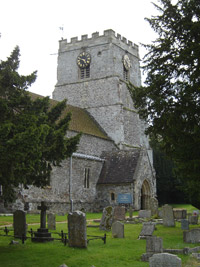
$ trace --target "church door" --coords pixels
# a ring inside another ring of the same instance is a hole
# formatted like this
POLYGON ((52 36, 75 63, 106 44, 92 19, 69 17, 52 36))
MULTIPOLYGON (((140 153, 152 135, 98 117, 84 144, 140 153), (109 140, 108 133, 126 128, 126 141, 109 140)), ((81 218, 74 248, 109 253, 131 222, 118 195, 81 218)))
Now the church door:
POLYGON ((150 208, 149 206, 150 196, 151 198, 151 193, 149 184, 147 180, 146 179, 143 183, 141 190, 141 208, 142 210, 146 210, 150 208))

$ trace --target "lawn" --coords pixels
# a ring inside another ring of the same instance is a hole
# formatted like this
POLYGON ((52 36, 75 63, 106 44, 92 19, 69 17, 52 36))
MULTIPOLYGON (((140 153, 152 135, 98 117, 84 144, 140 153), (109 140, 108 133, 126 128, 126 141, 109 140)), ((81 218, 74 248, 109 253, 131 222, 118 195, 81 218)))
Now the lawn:
MULTIPOLYGON (((20 241, 20 245, 9 245, 10 241, 13 240, 13 237, 6 237, 0 236, 0 266, 13 267, 58 267, 64 263, 69 267, 90 267, 93 265, 96 267, 122 267, 120 266, 131 267, 133 266, 138 267, 149 266, 149 263, 140 260, 142 254, 145 253, 146 247, 146 240, 138 240, 138 236, 142 228, 142 224, 125 224, 125 239, 120 239, 112 238, 111 232, 106 232, 107 238, 106 244, 105 245, 101 239, 95 240, 91 240, 88 245, 87 249, 71 248, 58 241, 41 244, 37 243, 32 243, 29 238, 23 245, 20 241)), ((180 223, 176 223, 176 228, 168 228, 158 225, 154 235, 158 236, 163 238, 163 244, 164 248, 178 248, 199 246, 196 244, 187 244, 183 243, 183 236, 180 223)), ((62 231, 67 232, 67 216, 56 216, 57 223, 56 228, 56 232, 62 231), (66 221, 62 223, 61 221, 66 221)), ((39 226, 39 215, 27 214, 27 223, 34 223, 28 226, 29 231, 31 227, 35 231, 39 226)), ((199 266, 199 264, 189 256, 178 256, 182 259, 183 267, 195 266, 199 266)), ((87 235, 92 235, 103 236, 105 232, 93 227, 87 227, 87 235)), ((0 216, 1 226, 5 223, 12 224, 12 216, 0 216)), ((91 214, 91 213, 86 216, 89 224, 93 224, 92 219, 101 218, 101 214, 91 214)), ((188 212, 196 209, 189 205, 187 205, 188 212)), ((53 236, 58 237, 58 235, 53 236)))

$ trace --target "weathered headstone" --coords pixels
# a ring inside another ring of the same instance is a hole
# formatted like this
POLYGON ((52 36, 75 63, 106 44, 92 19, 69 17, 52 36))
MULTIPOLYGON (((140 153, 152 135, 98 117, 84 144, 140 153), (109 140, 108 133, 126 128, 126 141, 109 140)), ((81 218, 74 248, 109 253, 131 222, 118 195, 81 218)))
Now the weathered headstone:
POLYGON ((129 208, 129 218, 132 219, 133 215, 133 207, 131 205, 129 208))
POLYGON ((162 253, 163 251, 163 242, 162 238, 154 236, 150 236, 152 237, 147 237, 146 240, 146 253, 142 255, 142 261, 148 261, 150 257, 153 257, 151 256, 157 253, 162 253))
POLYGON ((181 259, 179 258, 175 255, 167 253, 160 253, 158 254, 154 254, 149 260, 149 267, 181 267, 182 263, 181 264, 181 259))
POLYGON ((187 243, 199 243, 200 241, 200 230, 198 227, 197 229, 193 229, 186 231, 183 232, 183 241, 187 243))
POLYGON ((199 210, 194 210, 193 213, 193 215, 199 215, 199 210))
POLYGON ((178 220, 185 219, 187 218, 187 211, 188 210, 184 209, 173 208, 174 218, 178 220))
POLYGON ((124 206, 116 206, 114 209, 114 221, 126 220, 125 219, 126 210, 124 206))
POLYGON ((33 236, 32 241, 39 242, 44 242, 51 241, 55 240, 51 237, 51 233, 49 233, 47 228, 46 227, 46 212, 48 209, 48 208, 43 200, 40 207, 39 205, 37 208, 41 211, 40 218, 40 228, 36 230, 38 231, 34 233, 34 238, 33 236))
POLYGON ((124 238, 124 224, 118 221, 117 221, 113 223, 112 226, 112 236, 115 238, 124 238))
POLYGON ((80 211, 75 211, 73 212, 68 214, 68 228, 69 242, 69 246, 72 247, 87 248, 87 242, 86 223, 86 214, 80 211))
POLYGON ((164 205, 162 208, 163 222, 163 224, 164 226, 173 227, 175 226, 175 223, 173 211, 172 207, 168 205, 164 205))
POLYGON ((104 207, 103 212, 100 224, 100 230, 103 230, 110 231, 112 226, 113 220, 113 214, 114 212, 112 207, 110 206, 109 206, 105 208, 104 207))
POLYGON ((27 230, 26 222, 26 213, 24 211, 20 210, 16 210, 13 215, 13 219, 14 233, 14 237, 18 238, 22 238, 24 237, 25 239, 26 235, 26 228, 27 230))
POLYGON ((163 251, 163 242, 162 238, 155 236, 151 236, 153 237, 148 237, 146 240, 146 252, 158 253, 162 253, 163 251))
POLYGON ((150 200, 149 204, 151 212, 151 216, 157 216, 158 214, 158 201, 155 197, 151 197, 150 200))
POLYGON ((47 218, 48 228, 50 230, 56 230, 56 215, 52 213, 48 213, 50 214, 47 214, 47 218))
POLYGON ((199 215, 189 215, 188 217, 189 223, 193 225, 198 224, 198 219, 199 215))
POLYGON ((181 219, 181 229, 184 230, 189 230, 189 221, 186 219, 181 219))
POLYGON ((151 216, 151 210, 140 210, 138 214, 139 218, 150 218, 151 216))
POLYGON ((153 236, 152 235, 155 229, 155 224, 151 222, 145 222, 147 223, 143 223, 143 226, 139 236, 140 239, 145 239, 149 236, 153 236))

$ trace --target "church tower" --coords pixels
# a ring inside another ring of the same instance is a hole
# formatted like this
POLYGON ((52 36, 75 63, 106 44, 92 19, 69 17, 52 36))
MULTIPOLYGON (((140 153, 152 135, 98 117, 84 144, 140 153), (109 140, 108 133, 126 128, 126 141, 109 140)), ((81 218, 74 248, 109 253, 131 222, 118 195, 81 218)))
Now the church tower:
POLYGON ((65 40, 61 40, 59 44, 59 49, 57 75, 57 83, 53 95, 53 99, 60 100, 67 98, 69 104, 86 109, 105 131, 109 138, 113 140, 120 150, 128 150, 134 148, 139 148, 145 144, 148 146, 145 135, 143 133, 143 126, 133 105, 133 103, 126 85, 126 81, 130 80, 135 86, 140 86, 141 80, 139 61, 138 46, 129 41, 125 38, 111 30, 107 30, 100 36, 98 32, 92 34, 91 39, 86 35, 82 35, 81 41, 76 37, 71 39, 70 43, 65 40))
MULTIPOLYGON (((97 155, 97 151, 93 146, 94 156, 100 156, 103 163, 99 172, 94 189, 94 196, 93 203, 100 201, 99 207, 104 207, 107 205, 115 205, 117 202, 116 198, 122 193, 130 193, 132 197, 135 209, 149 209, 151 197, 156 195, 156 182, 152 165, 152 152, 149 146, 148 139, 144 133, 145 124, 141 121, 135 108, 126 84, 127 80, 136 86, 141 86, 141 76, 140 71, 138 46, 134 44, 112 30, 106 30, 102 36, 97 32, 92 34, 91 38, 84 34, 79 41, 77 37, 71 39, 69 43, 66 39, 60 41, 59 46, 57 73, 57 82, 53 95, 53 99, 60 101, 66 98, 69 104, 87 111, 94 120, 98 124, 115 147, 112 151, 106 147, 97 147, 102 151, 101 155, 97 155)), ((91 141, 83 146, 88 149, 86 153, 91 153, 91 148, 92 144, 91 141)))

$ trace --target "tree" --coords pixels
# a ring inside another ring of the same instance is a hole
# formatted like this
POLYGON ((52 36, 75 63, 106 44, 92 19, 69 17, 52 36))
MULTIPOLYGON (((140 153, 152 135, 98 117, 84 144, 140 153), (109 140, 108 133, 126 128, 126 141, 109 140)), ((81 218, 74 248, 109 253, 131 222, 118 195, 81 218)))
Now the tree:
POLYGON ((150 144, 153 150, 153 164, 156 174, 156 175, 157 197, 160 204, 173 203, 187 203, 188 200, 186 195, 180 190, 182 183, 181 185, 181 180, 175 174, 173 170, 174 168, 174 164, 172 160, 170 160, 160 148, 159 145, 160 144, 155 141, 157 140, 151 140, 150 144))
POLYGON ((160 5, 154 4, 159 12, 157 15, 147 19, 153 29, 158 35, 157 39, 151 44, 145 46, 148 51, 144 58, 144 70, 147 74, 145 82, 145 86, 138 88, 129 83, 128 86, 132 97, 140 116, 149 122, 146 132, 155 138, 159 142, 162 149, 174 162, 176 167, 176 172, 181 179, 184 189, 190 197, 191 201, 195 206, 200 208, 200 106, 200 4, 199 0, 178 0, 176 4, 172 4, 171 0, 160 0, 160 5))
POLYGON ((3 197, 4 201, 12 201, 15 196, 15 188, 22 184, 26 187, 32 185, 39 187, 43 187, 49 183, 52 166, 59 166, 62 160, 70 156, 76 149, 80 138, 80 134, 70 138, 66 138, 66 131, 68 130, 71 114, 62 115, 66 105, 66 100, 52 105, 48 97, 33 99, 27 89, 36 80, 36 71, 27 76, 20 75, 18 72, 20 51, 17 46, 8 59, 0 62, 0 153, 0 183, 3 187, 3 197))

